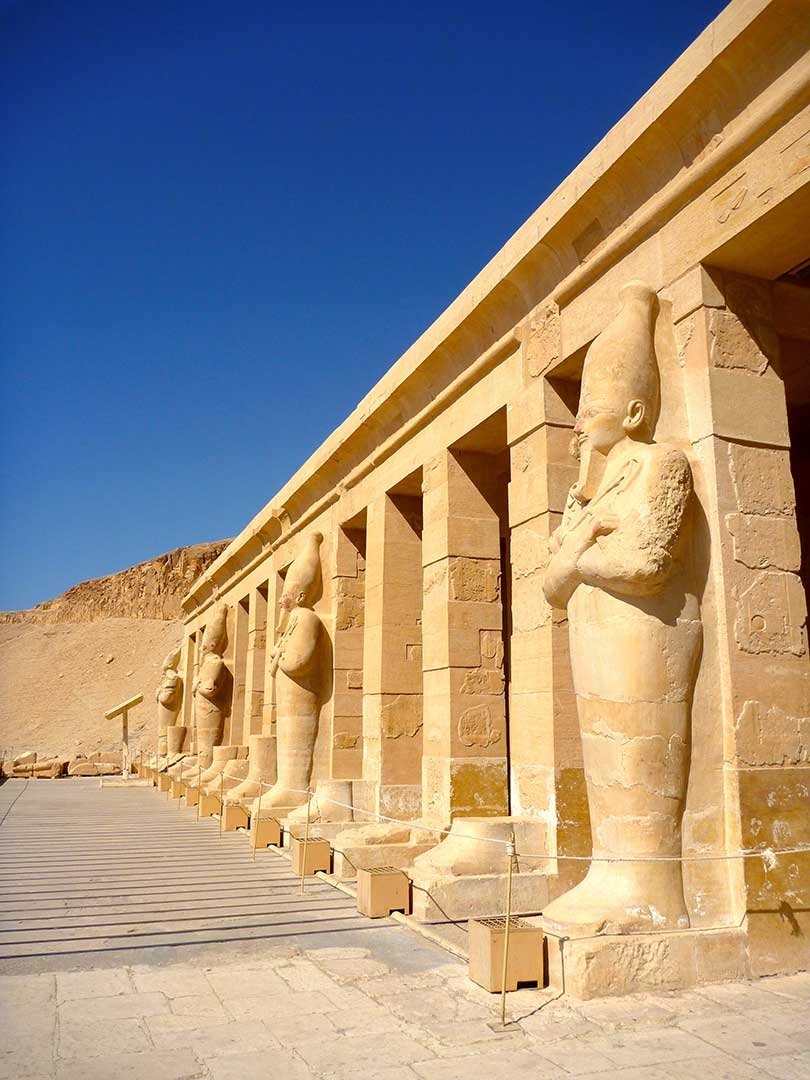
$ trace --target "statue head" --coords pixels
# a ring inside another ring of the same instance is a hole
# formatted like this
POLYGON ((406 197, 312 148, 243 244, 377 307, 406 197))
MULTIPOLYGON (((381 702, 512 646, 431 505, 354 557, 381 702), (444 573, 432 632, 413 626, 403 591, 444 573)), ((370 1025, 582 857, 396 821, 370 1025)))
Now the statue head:
POLYGON ((178 648, 167 655, 162 664, 162 671, 176 671, 180 661, 181 649, 178 648))
POLYGON ((225 645, 227 629, 227 606, 223 603, 218 605, 214 608, 204 631, 201 649, 202 655, 213 654, 221 655, 225 645))
POLYGON ((651 442, 658 416, 660 397, 659 374, 654 345, 654 328, 657 299, 655 292, 643 282, 631 281, 620 290, 620 311, 590 346, 585 358, 579 407, 574 430, 581 444, 588 443, 593 450, 606 455, 623 438, 651 442))
POLYGON ((324 537, 319 531, 306 536, 298 554, 291 564, 287 573, 279 605, 288 612, 297 607, 311 607, 316 599, 321 580, 321 570, 319 549, 324 537))

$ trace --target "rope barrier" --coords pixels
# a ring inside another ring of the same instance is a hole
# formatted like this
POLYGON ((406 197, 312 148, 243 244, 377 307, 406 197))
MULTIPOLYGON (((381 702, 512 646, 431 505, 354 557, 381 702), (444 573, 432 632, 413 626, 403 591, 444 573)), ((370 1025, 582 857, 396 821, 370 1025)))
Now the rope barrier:
MULTIPOLYGON (((256 858, 259 830, 262 817, 262 801, 265 791, 272 790, 305 797, 306 817, 303 853, 301 857, 300 890, 304 895, 313 805, 318 816, 322 814, 322 803, 350 810, 352 815, 363 814, 377 821, 391 823, 441 836, 453 835, 459 839, 499 844, 508 860, 507 875, 506 918, 504 932, 501 979, 501 1026, 507 1028, 506 1000, 512 914, 512 882, 516 861, 519 872, 519 859, 548 862, 552 860, 586 862, 628 863, 651 862, 709 862, 753 858, 761 858, 766 872, 776 868, 779 856, 810 853, 810 844, 782 849, 743 849, 735 853, 670 856, 592 856, 521 854, 516 849, 514 825, 510 828, 510 840, 477 836, 429 826, 416 822, 403 820, 361 809, 311 790, 287 788, 259 780, 250 782, 258 786, 255 828, 252 840, 252 860, 256 858)), ((223 770, 215 771, 208 784, 220 780, 220 837, 223 830, 225 779, 243 782, 246 778, 223 770)), ((198 791, 197 816, 199 821, 200 810, 202 766, 198 763, 198 791)), ((565 966, 562 954, 564 938, 559 941, 561 953, 563 987, 557 998, 565 994, 565 966)), ((431 892, 413 885, 432 899, 431 892)), ((333 851, 342 855, 351 863, 346 854, 333 847, 333 851)))
MULTIPOLYGON (((522 853, 516 850, 512 842, 491 837, 476 836, 396 818, 359 808, 308 789, 278 788, 278 784, 270 784, 263 781, 252 781, 258 785, 261 791, 276 789, 291 794, 307 796, 307 819, 310 817, 309 802, 314 800, 320 813, 320 802, 350 810, 354 814, 363 814, 379 822, 401 825, 407 828, 455 838, 500 845, 507 856, 511 847, 514 859, 546 862, 554 860, 559 861, 597 863, 642 863, 678 862, 685 863, 731 861, 742 858, 761 858, 767 871, 776 868, 778 856, 795 854, 810 853, 810 845, 781 849, 766 848, 760 849, 743 849, 735 853, 704 854, 671 856, 579 856, 575 855, 522 853)), ((221 801, 224 796, 224 779, 244 781, 243 777, 221 770, 208 783, 214 782, 216 776, 220 777, 221 801)))

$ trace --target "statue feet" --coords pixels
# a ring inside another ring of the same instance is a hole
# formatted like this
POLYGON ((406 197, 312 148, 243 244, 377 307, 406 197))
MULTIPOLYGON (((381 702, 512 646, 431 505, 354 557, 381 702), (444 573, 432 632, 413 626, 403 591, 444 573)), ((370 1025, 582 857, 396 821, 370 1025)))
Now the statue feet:
POLYGON ((545 928, 551 933, 572 937, 645 933, 688 929, 689 921, 684 900, 679 862, 654 863, 649 861, 623 863, 598 862, 592 865, 583 881, 545 906, 542 914, 545 928))
POLYGON ((224 797, 224 803, 241 803, 257 799, 262 791, 262 786, 260 782, 252 780, 246 779, 226 793, 224 797))
MULTIPOLYGON (((262 809, 266 808, 269 809, 275 807, 295 807, 306 803, 307 799, 305 794, 301 794, 288 788, 276 784, 268 791, 264 791, 262 795, 262 809)), ((306 785, 298 785, 303 788, 306 785)))

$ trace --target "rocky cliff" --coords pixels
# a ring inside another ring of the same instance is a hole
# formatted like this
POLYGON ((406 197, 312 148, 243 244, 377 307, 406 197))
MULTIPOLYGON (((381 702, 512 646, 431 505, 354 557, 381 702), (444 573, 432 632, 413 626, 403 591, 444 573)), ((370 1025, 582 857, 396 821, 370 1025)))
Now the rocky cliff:
POLYGON ((228 541, 185 547, 115 574, 78 584, 60 596, 26 611, 0 613, 0 644, 0 757, 13 757, 15 753, 32 750, 43 756, 100 752, 121 748, 120 721, 106 722, 104 712, 122 700, 142 691, 145 700, 130 715, 131 744, 136 754, 140 746, 153 746, 156 740, 155 688, 160 680, 162 659, 182 642, 181 600, 195 578, 215 560, 228 541))
POLYGON ((181 601, 193 582, 217 557, 230 541, 226 540, 177 549, 112 575, 83 582, 69 589, 58 597, 24 611, 0 612, 0 623, 32 623, 41 624, 86 623, 111 618, 174 620, 182 618, 181 601))

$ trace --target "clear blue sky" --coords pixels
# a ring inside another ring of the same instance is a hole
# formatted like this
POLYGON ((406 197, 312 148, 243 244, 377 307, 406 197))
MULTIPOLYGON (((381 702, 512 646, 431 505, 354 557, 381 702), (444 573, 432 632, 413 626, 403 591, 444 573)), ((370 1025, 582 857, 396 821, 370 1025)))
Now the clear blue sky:
POLYGON ((0 609, 32 606, 81 580, 110 573, 178 546, 236 534, 568 173, 722 8, 720 0, 651 4, 646 0, 540 0, 499 5, 474 2, 285 4, 275 0, 10 3, 0 0, 2 107, 0 317, 3 546, 0 609))

